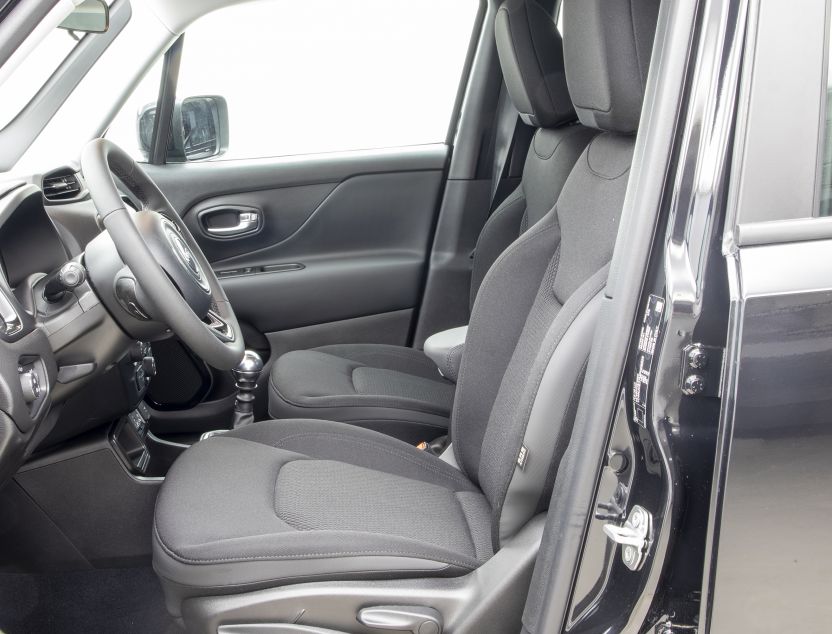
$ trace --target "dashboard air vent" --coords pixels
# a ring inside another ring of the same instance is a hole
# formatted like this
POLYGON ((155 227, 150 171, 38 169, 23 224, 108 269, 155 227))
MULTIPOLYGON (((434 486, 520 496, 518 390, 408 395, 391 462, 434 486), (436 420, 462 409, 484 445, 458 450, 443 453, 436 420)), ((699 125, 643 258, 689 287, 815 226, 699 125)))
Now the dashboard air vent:
POLYGON ((50 201, 61 201, 74 198, 80 194, 81 187, 76 174, 70 173, 64 175, 48 176, 43 179, 42 188, 44 197, 50 201))

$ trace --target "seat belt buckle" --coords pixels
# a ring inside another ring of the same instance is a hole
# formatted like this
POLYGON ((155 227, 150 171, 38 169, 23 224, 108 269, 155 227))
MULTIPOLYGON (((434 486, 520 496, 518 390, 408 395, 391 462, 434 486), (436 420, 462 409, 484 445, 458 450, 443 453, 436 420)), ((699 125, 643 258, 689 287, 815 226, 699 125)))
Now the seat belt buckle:
POLYGON ((442 454, 448 446, 450 441, 448 436, 444 435, 432 441, 423 441, 417 444, 416 448, 421 451, 425 451, 434 455, 438 456, 442 454))

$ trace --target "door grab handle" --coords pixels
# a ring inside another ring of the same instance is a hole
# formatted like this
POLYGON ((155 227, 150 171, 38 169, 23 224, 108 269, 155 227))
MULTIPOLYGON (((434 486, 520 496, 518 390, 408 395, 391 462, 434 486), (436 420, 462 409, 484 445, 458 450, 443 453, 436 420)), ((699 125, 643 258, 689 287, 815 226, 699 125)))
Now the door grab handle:
POLYGON ((246 233, 255 229, 259 223, 259 218, 257 214, 253 212, 244 212, 239 214, 237 224, 229 227, 206 227, 206 231, 211 235, 226 237, 246 233))
POLYGON ((255 207, 222 205, 199 211, 198 216, 200 229, 206 236, 221 239, 225 239, 254 234, 262 228, 263 220, 263 215, 261 210, 255 207), (224 216, 227 222, 236 219, 236 223, 231 225, 213 224, 210 220, 214 219, 218 220, 224 216))

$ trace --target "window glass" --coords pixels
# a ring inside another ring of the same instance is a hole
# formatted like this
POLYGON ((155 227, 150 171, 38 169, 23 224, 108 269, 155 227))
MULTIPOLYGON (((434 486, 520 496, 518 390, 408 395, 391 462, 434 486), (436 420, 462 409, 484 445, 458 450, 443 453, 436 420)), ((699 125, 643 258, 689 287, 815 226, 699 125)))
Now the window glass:
POLYGON ((0 99, 0 129, 4 128, 20 113, 78 44, 88 34, 77 34, 57 28, 50 31, 3 83, 3 99, 0 99))
POLYGON ((111 123, 106 135, 135 159, 141 161, 146 161, 148 157, 145 151, 140 147, 139 138, 139 116, 144 109, 155 108, 158 97, 161 79, 161 73, 164 57, 162 55, 149 70, 120 109, 118 113, 111 123))
MULTIPOLYGON (((821 182, 818 215, 823 216, 832 216, 832 73, 827 68, 826 105, 825 124, 823 132, 824 141, 822 145, 821 166, 821 182)), ((831 34, 829 45, 832 52, 832 36, 831 34)), ((832 34, 832 28, 828 32, 832 34)))
POLYGON ((477 0, 427 0, 417 3, 407 0, 275 0, 246 3, 221 9, 198 20, 187 29, 176 99, 215 94, 226 99, 228 115, 228 146, 221 159, 250 158, 435 143, 445 141, 478 6, 477 0))

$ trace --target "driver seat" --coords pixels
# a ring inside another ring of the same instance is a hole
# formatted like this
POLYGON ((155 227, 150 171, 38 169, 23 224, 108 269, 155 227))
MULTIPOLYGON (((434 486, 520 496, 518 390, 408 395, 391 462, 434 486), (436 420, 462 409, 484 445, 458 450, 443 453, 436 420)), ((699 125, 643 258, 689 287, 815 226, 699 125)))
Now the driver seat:
MULTIPOLYGON (((231 595, 238 608, 282 586, 312 588, 324 583, 411 579, 413 597, 418 579, 461 576, 489 565, 535 516, 547 510, 560 459, 569 441, 626 192, 660 0, 634 0, 618 3, 565 0, 567 78, 582 122, 601 131, 582 154, 553 209, 506 250, 482 282, 469 330, 452 420, 452 452, 440 458, 378 432, 336 422, 313 420, 283 420, 257 423, 195 443, 174 463, 159 494, 154 523, 154 566, 161 579, 172 614, 215 595, 231 595), (524 318, 501 320, 497 331, 493 317, 515 309, 524 318)), ((331 602, 339 591, 326 585, 325 594, 331 602)))

